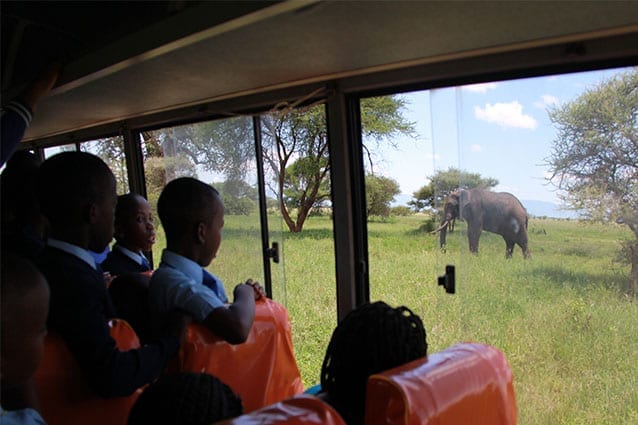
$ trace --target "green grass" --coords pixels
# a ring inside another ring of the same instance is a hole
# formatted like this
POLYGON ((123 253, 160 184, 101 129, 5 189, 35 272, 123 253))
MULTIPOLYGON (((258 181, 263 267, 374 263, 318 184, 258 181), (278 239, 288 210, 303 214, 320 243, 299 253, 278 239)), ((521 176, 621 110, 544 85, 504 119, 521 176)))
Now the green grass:
MULTIPOLYGON (((631 238, 630 232, 621 226, 584 224, 576 221, 532 219, 529 226, 531 259, 524 261, 518 247, 512 260, 504 260, 505 246, 501 236, 485 233, 481 237, 478 257, 469 255, 464 223, 457 223, 457 230, 448 236, 448 253, 443 253, 437 248, 438 237, 418 230, 425 219, 416 215, 368 224, 371 300, 383 300, 393 305, 406 305, 422 317, 428 333, 429 352, 436 352, 461 341, 476 341, 493 345, 505 353, 513 370, 520 424, 638 424, 638 305, 635 298, 626 295, 629 266, 615 261, 621 240, 631 238), (437 276, 443 273, 446 264, 457 265, 457 295, 448 295, 437 284, 437 276)), ((336 322, 336 300, 332 224, 328 217, 311 217, 302 234, 284 233, 283 247, 285 268, 275 270, 277 279, 285 279, 285 286, 275 286, 275 299, 286 304, 291 317, 297 359, 305 385, 317 383, 325 349, 336 322)), ((255 218, 229 216, 226 220, 222 249, 210 268, 225 279, 227 290, 233 289, 230 283, 261 272, 260 246, 255 218)), ((155 245, 158 253, 163 241, 155 245)))

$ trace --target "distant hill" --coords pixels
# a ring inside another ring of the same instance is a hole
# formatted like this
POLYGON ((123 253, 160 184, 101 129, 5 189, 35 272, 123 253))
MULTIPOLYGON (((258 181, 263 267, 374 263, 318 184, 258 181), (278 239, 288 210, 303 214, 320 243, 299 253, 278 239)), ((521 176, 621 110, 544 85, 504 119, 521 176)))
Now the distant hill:
MULTIPOLYGON (((578 218, 578 214, 573 211, 562 210, 559 205, 550 202, 535 200, 521 200, 521 201, 531 216, 540 217, 565 218, 569 218, 573 219, 578 218)), ((412 194, 400 194, 395 197, 395 201, 390 204, 393 206, 406 205, 412 198, 412 194)))
POLYGON ((521 201, 527 210, 529 215, 539 217, 568 218, 574 219, 578 218, 578 214, 574 211, 568 210, 562 210, 560 206, 550 202, 534 200, 521 200, 521 201))

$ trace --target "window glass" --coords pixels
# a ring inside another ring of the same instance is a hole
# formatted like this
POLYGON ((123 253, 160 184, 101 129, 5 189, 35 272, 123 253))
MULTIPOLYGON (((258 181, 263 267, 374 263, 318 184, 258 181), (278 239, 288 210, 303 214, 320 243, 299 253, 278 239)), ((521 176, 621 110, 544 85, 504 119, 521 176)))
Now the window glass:
POLYGON ((123 138, 118 136, 90 141, 80 144, 80 150, 84 152, 88 152, 98 156, 105 161, 113 173, 116 179, 116 187, 118 195, 129 193, 128 175, 124 147, 123 138))
POLYGON ((44 149, 44 158, 46 159, 58 153, 60 153, 66 151, 75 151, 76 149, 76 145, 74 144, 69 144, 67 145, 62 145, 45 148, 44 149))
MULTIPOLYGON (((363 137, 367 179, 370 290, 372 299, 410 307, 423 318, 428 333, 429 351, 434 353, 461 341, 479 341, 503 350, 513 369, 520 423, 531 424, 562 423, 630 423, 635 417, 636 393, 625 389, 635 387, 638 367, 634 354, 638 348, 638 307, 635 302, 638 253, 638 147, 638 70, 629 68, 488 83, 387 96, 401 103, 400 117, 410 124, 410 132, 389 133, 378 139, 370 134, 362 111, 363 137), (456 295, 447 294, 437 280, 448 264, 456 266, 456 295), (519 201, 467 191, 454 196, 456 190, 478 187, 511 194, 519 201), (460 217, 444 217, 446 200, 451 207, 455 198, 461 207, 460 217), (521 235, 526 234, 530 258, 524 256, 525 241, 521 235), (482 228, 476 243, 471 243, 476 228, 482 228), (505 238, 514 245, 510 256, 505 238), (441 232, 446 232, 443 250, 441 232)), ((362 110, 379 99, 362 99, 362 110)), ((388 126, 401 121, 387 119, 388 126)))
MULTIPOLYGON (((213 186, 219 191, 225 205, 224 227, 222 233, 222 242, 217 256, 208 268, 224 282, 226 292, 232 295, 233 287, 249 278, 263 282, 263 271, 257 181, 252 121, 249 116, 206 122, 145 132, 141 133, 145 168, 145 175, 149 202, 155 213, 160 192, 168 182, 179 177, 193 177, 213 186)), ((157 214, 157 241, 154 248, 154 258, 161 259, 161 250, 167 246, 157 214)))
POLYGON ((285 262, 285 288, 288 310, 291 318, 296 358, 305 386, 318 384, 323 356, 336 321, 336 293, 334 244, 331 205, 331 189, 325 105, 320 104, 292 110, 284 109, 261 116, 264 169, 268 206, 268 216, 271 229, 281 229, 285 262))

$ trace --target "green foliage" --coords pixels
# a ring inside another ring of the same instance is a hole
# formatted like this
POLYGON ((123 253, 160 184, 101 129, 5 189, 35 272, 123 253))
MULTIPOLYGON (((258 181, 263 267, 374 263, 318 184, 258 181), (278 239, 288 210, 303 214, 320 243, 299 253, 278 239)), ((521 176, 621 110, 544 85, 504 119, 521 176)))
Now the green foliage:
POLYGON ((319 208, 324 201, 330 198, 328 179, 324 178, 326 170, 328 169, 328 159, 325 157, 303 157, 291 164, 286 170, 286 175, 287 179, 284 183, 284 202, 288 210, 307 208, 309 212, 314 207, 319 208))
POLYGON ((365 176, 366 194, 366 209, 367 217, 374 216, 385 217, 389 217, 391 211, 390 204, 396 195, 400 193, 399 183, 394 179, 382 176, 378 176, 371 174, 365 176))
MULTIPOLYGON (((599 221, 612 221, 628 225, 638 241, 638 68, 620 74, 589 89, 572 101, 548 110, 550 119, 555 125, 558 133, 547 161, 552 175, 549 180, 560 190, 559 195, 571 208, 583 211, 586 218, 599 221)), ((638 258, 629 245, 624 252, 633 265, 632 270, 634 290, 638 292, 638 258)))
POLYGON ((391 216, 408 216, 413 214, 414 213, 411 208, 408 207, 403 205, 398 205, 400 206, 391 207, 390 212, 391 216))
POLYGON ((85 143, 80 145, 80 151, 90 152, 100 157, 109 167, 113 173, 116 179, 117 194, 124 194, 129 192, 128 176, 123 140, 121 137, 112 137, 85 143))
MULTIPOLYGON (((574 220, 531 220, 529 225, 546 230, 530 237, 533 259, 524 261, 519 254, 505 261, 502 237, 486 233, 481 237, 481 251, 478 257, 469 255, 463 222, 450 238, 447 254, 439 252, 436 236, 413 231, 423 224, 423 216, 399 217, 390 223, 368 223, 371 300, 383 300, 393 305, 406 305, 422 317, 428 333, 429 352, 434 353, 462 341, 476 341, 493 345, 505 353, 513 371, 519 422, 526 425, 565 424, 633 424, 637 417, 638 393, 626 389, 637 387, 638 367, 634 354, 637 350, 638 306, 635 299, 624 294, 628 266, 612 262, 617 241, 628 237, 628 232, 620 225, 586 225, 574 220), (457 264, 457 295, 446 294, 435 282, 447 264, 457 264), (591 257, 575 256, 572 248, 578 246, 591 257)), ((284 247, 288 301, 297 360, 306 386, 316 384, 327 343, 336 324, 334 262, 330 221, 326 216, 309 219, 303 235, 287 235, 284 247), (324 238, 315 238, 323 229, 324 238)))
MULTIPOLYGON (((271 189, 282 197, 283 201, 280 205, 283 219, 291 232, 301 232, 306 219, 311 213, 313 208, 319 208, 330 195, 330 169, 325 110, 325 105, 315 105, 306 108, 296 109, 285 109, 262 117, 263 131, 263 150, 264 158, 269 170, 271 189)), ((402 114, 406 102, 399 96, 374 97, 361 100, 361 118, 364 143, 373 143, 378 144, 382 141, 394 144, 392 138, 401 134, 411 136, 414 131, 414 123, 406 121, 402 114)), ((368 159, 372 167, 372 159, 366 144, 363 151, 368 152, 368 159)))
POLYGON ((488 189, 493 187, 500 183, 495 178, 483 177, 478 173, 474 173, 452 167, 445 170, 437 171, 433 176, 429 177, 430 182, 413 193, 413 199, 407 203, 413 207, 415 211, 421 211, 427 209, 437 209, 441 207, 450 193, 458 189, 469 189, 479 187, 488 189))
POLYGON ((229 181, 213 183, 212 186, 216 188, 220 193, 225 209, 225 214, 230 215, 248 215, 257 212, 258 208, 258 192, 256 188, 241 180, 229 181))

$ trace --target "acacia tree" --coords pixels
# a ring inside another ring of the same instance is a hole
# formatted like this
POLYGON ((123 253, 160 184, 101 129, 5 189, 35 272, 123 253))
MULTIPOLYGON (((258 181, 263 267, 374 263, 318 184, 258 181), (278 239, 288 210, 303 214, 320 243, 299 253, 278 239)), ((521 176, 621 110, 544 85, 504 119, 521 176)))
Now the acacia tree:
POLYGON ((429 177, 429 183, 423 186, 413 193, 413 199, 407 203, 417 212, 426 209, 438 209, 443 203, 450 193, 458 189, 470 189, 480 187, 487 189, 493 188, 499 183, 497 179, 487 177, 483 177, 478 173, 473 173, 450 166, 447 170, 439 170, 433 176, 429 177))
POLYGON ((624 224, 632 231, 635 239, 624 245, 624 252, 631 264, 631 289, 635 294, 638 290, 638 69, 620 74, 589 89, 572 101, 548 110, 549 117, 559 131, 547 161, 552 176, 548 180, 561 190, 559 195, 568 207, 579 211, 591 220, 624 224))
POLYGON ((394 179, 383 176, 369 174, 365 176, 366 194, 366 209, 367 217, 376 216, 385 217, 383 218, 389 217, 391 209, 390 204, 396 195, 400 193, 400 188, 398 182, 394 179))
MULTIPOLYGON (((264 132, 263 145, 264 159, 273 174, 274 185, 270 189, 279 195, 279 207, 285 222, 291 232, 301 232, 305 221, 313 207, 319 207, 330 195, 330 169, 325 110, 325 105, 316 105, 306 108, 273 113, 262 117, 264 132)), ((361 116, 363 136, 367 143, 379 143, 387 139, 392 144, 392 137, 399 134, 412 136, 414 132, 414 123, 406 121, 402 114, 406 102, 396 95, 365 99, 361 100, 361 116)), ((363 145, 372 170, 372 157, 368 146, 363 145)))

